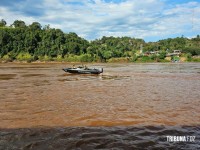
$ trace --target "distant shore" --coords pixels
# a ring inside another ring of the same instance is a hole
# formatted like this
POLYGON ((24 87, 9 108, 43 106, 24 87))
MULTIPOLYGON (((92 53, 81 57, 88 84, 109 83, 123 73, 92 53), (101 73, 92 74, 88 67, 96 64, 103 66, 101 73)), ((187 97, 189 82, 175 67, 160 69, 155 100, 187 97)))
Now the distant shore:
POLYGON ((171 60, 171 58, 170 57, 166 57, 165 59, 152 60, 148 59, 139 58, 135 61, 131 61, 130 58, 125 57, 115 58, 111 58, 106 61, 94 61, 88 62, 80 61, 76 61, 58 60, 26 60, 6 60, 0 59, 0 63, 18 63, 22 64, 24 63, 43 64, 48 63, 52 64, 59 63, 59 64, 64 63, 81 64, 86 63, 178 63, 176 62, 180 63, 195 62, 200 62, 200 56, 194 56, 189 59, 188 59, 185 57, 179 57, 179 59, 177 60, 171 60))
POLYGON ((127 63, 131 63, 136 64, 141 63, 145 64, 146 63, 199 63, 199 61, 191 61, 187 62, 189 61, 172 62, 171 61, 167 62, 138 62, 140 61, 136 62, 75 62, 59 61, 34 61, 30 62, 26 61, 8 61, 10 62, 4 61, 0 61, 0 64, 9 64, 7 63, 12 64, 89 64, 96 63, 94 64, 99 63, 109 63, 107 64, 112 63, 110 64, 115 63, 123 63, 121 64, 125 63, 123 64, 127 63))

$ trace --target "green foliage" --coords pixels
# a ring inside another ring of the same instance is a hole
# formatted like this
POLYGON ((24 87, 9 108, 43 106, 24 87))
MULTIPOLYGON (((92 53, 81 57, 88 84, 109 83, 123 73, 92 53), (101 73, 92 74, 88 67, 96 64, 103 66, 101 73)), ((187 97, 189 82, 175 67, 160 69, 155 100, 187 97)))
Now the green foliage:
POLYGON ((138 57, 138 58, 136 62, 154 62, 151 57, 145 56, 142 56, 138 57))
POLYGON ((133 62, 136 62, 138 58, 138 56, 137 55, 133 55, 130 60, 133 62))
POLYGON ((186 45, 188 41, 188 39, 183 37, 176 37, 178 38, 173 38, 175 39, 170 38, 163 40, 158 41, 157 46, 159 51, 160 50, 168 50, 166 49, 170 50, 171 53, 173 50, 179 49, 183 49, 186 45))
POLYGON ((161 59, 163 59, 164 60, 166 56, 167 52, 166 54, 166 51, 161 51, 159 54, 158 58, 161 59))
POLYGON ((15 20, 13 24, 11 25, 14 26, 16 28, 25 28, 26 26, 24 21, 19 20, 15 20))
POLYGON ((41 26, 42 27, 40 23, 36 22, 33 22, 30 26, 29 24, 29 28, 32 30, 41 30, 41 26))
POLYGON ((194 62, 200 62, 200 57, 193 57, 192 60, 194 62))
POLYGON ((184 53, 191 53, 192 56, 196 55, 200 55, 200 47, 196 47, 192 46, 194 47, 185 47, 183 50, 184 53))
POLYGON ((7 54, 3 56, 2 59, 4 61, 12 61, 12 58, 8 55, 10 54, 7 54))
POLYGON ((130 58, 126 57, 122 57, 118 58, 111 58, 107 61, 110 63, 117 63, 115 62, 119 63, 130 62, 130 58))
POLYGON ((191 61, 192 59, 192 54, 188 53, 186 55, 187 61, 191 61))
POLYGON ((89 54, 81 54, 80 57, 80 62, 92 62, 93 61, 93 57, 89 54))
POLYGON ((0 27, 5 27, 7 23, 6 22, 4 19, 1 19, 0 23, 0 27))
POLYGON ((59 61, 63 61, 62 55, 57 55, 57 57, 53 60, 59 61))
POLYGON ((51 56, 45 55, 43 56, 39 56, 39 60, 42 61, 53 61, 53 58, 51 56))
POLYGON ((180 61, 180 57, 176 56, 174 56, 170 59, 173 61, 180 61))
POLYGON ((29 62, 34 60, 34 57, 28 53, 24 53, 22 52, 18 54, 16 58, 17 60, 22 61, 29 61, 29 62))
POLYGON ((65 55, 64 58, 65 61, 70 62, 80 62, 80 59, 78 55, 70 54, 69 55, 65 55))
POLYGON ((103 51, 102 55, 105 60, 106 60, 112 57, 112 52, 110 51, 103 51))
POLYGON ((91 62, 95 59, 89 54, 84 54, 78 55, 68 54, 70 55, 66 55, 64 56, 64 60, 70 62, 91 62))

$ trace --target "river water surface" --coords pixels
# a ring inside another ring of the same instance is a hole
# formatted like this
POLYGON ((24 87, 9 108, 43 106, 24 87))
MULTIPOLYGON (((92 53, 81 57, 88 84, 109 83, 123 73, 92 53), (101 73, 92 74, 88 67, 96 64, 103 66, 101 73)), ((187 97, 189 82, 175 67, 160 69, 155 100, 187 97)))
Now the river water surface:
POLYGON ((195 63, 143 64, 88 64, 89 67, 104 68, 104 73, 100 75, 76 75, 65 73, 61 68, 73 66, 70 64, 11 64, 0 64, 0 149, 79 149, 109 149, 114 148, 118 149, 169 148, 181 148, 196 149, 200 148, 200 91, 200 63, 195 63), (196 136, 195 142, 185 142, 171 143, 166 140, 167 135, 181 136, 196 136))

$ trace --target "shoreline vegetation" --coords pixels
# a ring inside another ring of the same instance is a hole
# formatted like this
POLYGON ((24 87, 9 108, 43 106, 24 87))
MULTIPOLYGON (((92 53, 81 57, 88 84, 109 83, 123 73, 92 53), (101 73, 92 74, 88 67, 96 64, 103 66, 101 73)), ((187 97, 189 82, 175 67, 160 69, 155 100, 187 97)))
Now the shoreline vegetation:
POLYGON ((5 20, 1 18, 0 23, 0 63, 13 62, 29 62, 27 63, 35 62, 33 63, 41 62, 64 62, 89 63, 93 62, 97 63, 100 62, 115 63, 115 62, 119 63, 130 62, 139 63, 168 62, 200 62, 200 36, 198 35, 195 37, 190 39, 183 36, 175 38, 171 38, 160 40, 156 42, 146 42, 142 39, 135 38, 129 37, 112 37, 114 36, 107 37, 103 36, 102 38, 91 41, 85 39, 80 37, 75 33, 71 32, 69 33, 65 33, 59 29, 51 28, 50 25, 45 25, 43 28, 39 22, 34 22, 30 25, 26 25, 24 21, 19 20, 15 20, 9 27, 5 20))
MULTIPOLYGON (((118 58, 116 59, 112 58, 106 62, 91 62, 75 61, 69 61, 61 60, 63 61, 51 60, 38 60, 34 61, 20 60, 14 60, 12 61, 8 60, 10 61, 0 59, 0 64, 8 63, 19 64, 29 64, 27 63, 34 64, 54 64, 58 63, 56 64, 63 63, 75 64, 92 63, 137 63, 135 64, 140 63, 177 63, 174 61, 165 60, 155 61, 149 60, 145 61, 143 60, 133 61, 135 62, 129 61, 129 58, 118 58)), ((184 57, 180 58, 184 60, 176 61, 179 63, 196 63, 200 62, 200 57, 196 58, 196 57, 189 61, 184 57)))

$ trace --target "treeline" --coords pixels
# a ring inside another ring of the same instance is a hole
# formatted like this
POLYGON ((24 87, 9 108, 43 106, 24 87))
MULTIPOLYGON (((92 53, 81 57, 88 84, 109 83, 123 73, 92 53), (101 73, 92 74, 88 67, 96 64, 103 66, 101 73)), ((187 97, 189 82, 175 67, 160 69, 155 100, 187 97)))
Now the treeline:
POLYGON ((72 62, 76 61, 83 62, 103 62, 119 60, 126 61, 136 61, 140 59, 143 59, 141 54, 150 51, 159 51, 161 55, 155 55, 147 58, 153 61, 160 59, 160 60, 165 59, 166 53, 174 50, 179 49, 186 53, 190 54, 191 56, 196 55, 200 55, 200 38, 198 34, 196 38, 190 39, 183 37, 177 37, 179 38, 161 40, 157 42, 152 42, 146 43, 143 39, 139 39, 127 37, 103 37, 90 42, 80 37, 75 33, 65 33, 59 29, 51 28, 50 25, 45 25, 43 28, 39 22, 34 22, 30 25, 26 25, 24 21, 16 20, 8 27, 6 21, 2 19, 0 22, 0 60, 11 61, 15 60, 24 61, 34 61, 38 60, 43 61, 68 61, 72 62))

